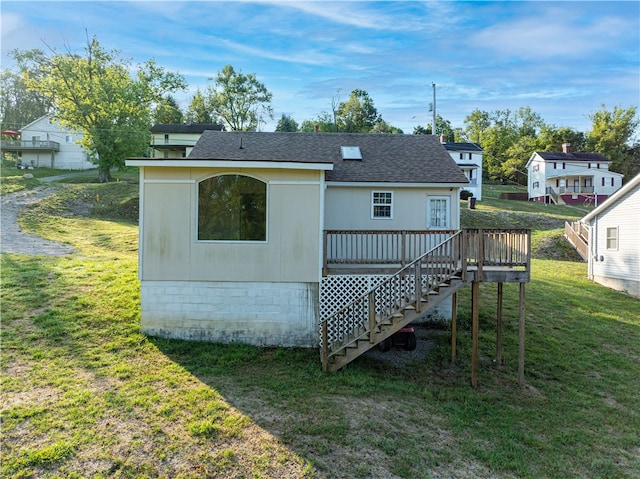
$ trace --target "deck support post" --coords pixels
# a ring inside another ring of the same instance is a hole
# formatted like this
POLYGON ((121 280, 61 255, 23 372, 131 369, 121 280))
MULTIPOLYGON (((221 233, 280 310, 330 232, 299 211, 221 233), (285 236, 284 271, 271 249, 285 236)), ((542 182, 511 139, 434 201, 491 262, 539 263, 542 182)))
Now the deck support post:
POLYGON ((497 286, 497 310, 496 327, 497 331, 496 342, 496 361, 499 368, 503 365, 502 351, 503 339, 503 321, 502 317, 503 313, 503 283, 499 282, 497 286))
POLYGON ((523 387, 524 383, 524 374, 525 340, 525 282, 520 283, 519 302, 519 346, 518 369, 518 384, 523 387))
POLYGON ((368 312, 369 334, 369 341, 371 344, 375 344, 376 340, 375 336, 376 332, 376 313, 375 292, 371 291, 368 296, 368 312))
POLYGON ((451 362, 454 363, 456 359, 457 333, 457 292, 452 293, 452 305, 451 328, 451 362))
POLYGON ((478 384, 477 379, 478 364, 479 354, 478 350, 479 334, 479 281, 472 281, 472 353, 471 382, 473 388, 477 388, 478 384))

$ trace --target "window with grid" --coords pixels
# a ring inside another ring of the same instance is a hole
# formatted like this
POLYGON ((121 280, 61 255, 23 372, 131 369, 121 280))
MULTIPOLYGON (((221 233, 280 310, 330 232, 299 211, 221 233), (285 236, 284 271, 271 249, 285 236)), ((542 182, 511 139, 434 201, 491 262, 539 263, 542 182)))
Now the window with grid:
POLYGON ((448 205, 449 199, 448 197, 429 197, 427 204, 427 226, 431 229, 444 229, 449 228, 449 209, 448 205))
POLYGON ((393 197, 392 192, 374 191, 372 193, 372 218, 377 219, 391 219, 392 215, 393 197))
POLYGON ((611 250, 618 250, 618 227, 610 227, 612 228, 607 228, 606 233, 606 249, 611 250))

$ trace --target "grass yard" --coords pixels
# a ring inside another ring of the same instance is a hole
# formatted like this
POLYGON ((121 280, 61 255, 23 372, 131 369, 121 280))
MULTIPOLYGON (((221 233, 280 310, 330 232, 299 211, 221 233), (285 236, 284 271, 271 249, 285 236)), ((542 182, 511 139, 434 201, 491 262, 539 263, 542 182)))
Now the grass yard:
POLYGON ((105 185, 79 183, 61 186, 57 195, 21 216, 23 229, 73 245, 78 253, 67 257, 36 257, 2 254, 2 462, 0 474, 8 478, 337 478, 555 478, 559 477, 640 478, 640 395, 637 390, 640 367, 640 301, 587 281, 585 264, 562 245, 560 222, 581 217, 583 212, 510 201, 507 206, 489 195, 476 209, 462 212, 465 226, 533 227, 535 253, 531 283, 527 284, 526 386, 517 387, 517 345, 518 285, 504 285, 504 365, 495 364, 495 285, 481 284, 479 389, 470 388, 470 287, 460 293, 458 361, 451 365, 448 331, 433 329, 434 350, 426 358, 399 369, 370 357, 362 357, 336 374, 321 371, 318 350, 249 347, 146 338, 139 329, 139 284, 137 278, 137 175, 126 171, 120 182, 105 185))

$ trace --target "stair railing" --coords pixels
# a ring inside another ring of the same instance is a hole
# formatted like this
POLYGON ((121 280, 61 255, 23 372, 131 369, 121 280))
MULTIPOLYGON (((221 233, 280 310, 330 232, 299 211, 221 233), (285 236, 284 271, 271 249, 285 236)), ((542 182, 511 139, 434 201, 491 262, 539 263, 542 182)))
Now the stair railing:
POLYGON ((321 321, 321 352, 323 368, 327 369, 329 358, 345 348, 352 342, 367 336, 371 345, 376 343, 375 334, 381 323, 406 309, 415 308, 416 312, 421 312, 421 298, 440 287, 444 283, 457 274, 465 281, 467 256, 463 251, 463 231, 458 231, 447 239, 420 256, 391 275, 378 285, 321 321))

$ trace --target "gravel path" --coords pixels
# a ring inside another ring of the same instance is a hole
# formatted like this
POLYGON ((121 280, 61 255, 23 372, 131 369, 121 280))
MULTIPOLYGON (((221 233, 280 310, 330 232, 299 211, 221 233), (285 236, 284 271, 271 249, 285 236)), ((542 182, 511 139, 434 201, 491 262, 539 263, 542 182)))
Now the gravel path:
POLYGON ((42 237, 24 232, 20 229, 17 218, 21 209, 26 208, 57 191, 54 187, 46 186, 41 186, 33 189, 20 191, 2 196, 1 200, 0 221, 1 226, 0 233, 0 252, 33 255, 58 256, 70 254, 74 251, 71 246, 42 238, 42 237))

